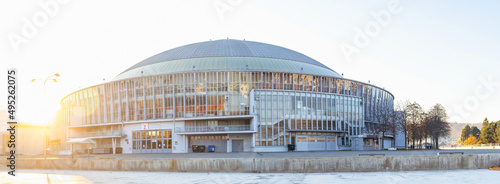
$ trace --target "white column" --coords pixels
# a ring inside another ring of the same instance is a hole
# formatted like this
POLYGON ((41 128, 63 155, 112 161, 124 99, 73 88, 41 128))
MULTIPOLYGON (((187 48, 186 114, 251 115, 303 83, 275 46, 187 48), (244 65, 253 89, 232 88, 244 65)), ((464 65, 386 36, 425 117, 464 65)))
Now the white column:
POLYGON ((226 134, 227 150, 227 152, 232 152, 232 137, 231 139, 229 135, 230 134, 226 134), (229 137, 229 140, 227 140, 228 139, 229 137))
POLYGON ((116 138, 112 138, 112 146, 113 154, 116 154, 116 138))

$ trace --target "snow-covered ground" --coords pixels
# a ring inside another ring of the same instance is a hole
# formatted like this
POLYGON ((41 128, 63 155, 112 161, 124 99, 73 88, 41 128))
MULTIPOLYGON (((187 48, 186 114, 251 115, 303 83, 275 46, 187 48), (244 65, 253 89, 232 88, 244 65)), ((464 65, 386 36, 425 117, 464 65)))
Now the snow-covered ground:
POLYGON ((399 183, 406 184, 419 183, 430 184, 437 183, 435 184, 478 183, 498 183, 500 180, 500 171, 492 171, 484 169, 477 170, 428 171, 390 172, 364 172, 342 173, 179 173, 157 172, 114 172, 108 171, 68 171, 46 170, 22 170, 18 171, 15 177, 9 175, 5 172, 0 173, 0 183, 106 183, 124 183, 129 184, 138 183, 188 183, 211 184, 240 183, 242 184, 249 183, 268 183, 277 184, 300 183, 309 183, 313 184, 324 183, 374 183, 395 184, 399 183))

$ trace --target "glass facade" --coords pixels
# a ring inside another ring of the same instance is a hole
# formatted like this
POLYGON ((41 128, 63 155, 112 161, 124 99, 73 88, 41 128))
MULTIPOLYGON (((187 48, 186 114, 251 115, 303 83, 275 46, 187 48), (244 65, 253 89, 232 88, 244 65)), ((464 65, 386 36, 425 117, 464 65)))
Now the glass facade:
POLYGON ((342 133, 346 138, 349 135, 360 135, 363 125, 363 109, 361 97, 320 92, 306 92, 286 90, 255 90, 254 94, 257 119, 259 130, 256 134, 256 146, 283 146, 292 142, 292 132, 305 132, 309 131, 318 132, 342 133))
MULTIPOLYGON (((168 120, 210 117, 243 116, 251 115, 257 119, 257 133, 254 134, 256 146, 281 146, 290 143, 295 132, 302 131, 320 131, 334 133, 348 137, 362 134, 364 122, 377 122, 375 115, 376 107, 382 104, 393 105, 393 96, 385 90, 372 85, 346 79, 302 74, 277 72, 227 71, 207 71, 149 76, 112 82, 87 88, 73 93, 64 98, 61 102, 64 121, 69 122, 70 126, 115 123, 119 122, 163 119, 168 120), (251 100, 250 95, 254 95, 254 107, 250 106, 251 100), (75 112, 81 110, 82 117, 74 116, 75 112)), ((209 121, 199 121, 210 130, 209 121)), ((248 123, 240 126, 248 126, 248 123)))

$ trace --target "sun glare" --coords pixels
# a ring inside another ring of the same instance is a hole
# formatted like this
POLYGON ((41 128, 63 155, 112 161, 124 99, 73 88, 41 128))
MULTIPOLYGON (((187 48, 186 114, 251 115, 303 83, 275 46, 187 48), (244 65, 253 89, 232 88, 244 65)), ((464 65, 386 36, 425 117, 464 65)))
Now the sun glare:
POLYGON ((20 96, 23 100, 22 109, 19 113, 20 120, 25 123, 32 124, 43 125, 47 125, 51 124, 54 120, 57 112, 60 108, 59 102, 59 98, 57 94, 54 94, 59 90, 55 89, 58 85, 58 80, 56 79, 60 76, 58 72, 54 74, 43 78, 34 78, 29 81, 22 81, 21 85, 23 85, 24 89, 28 89, 20 96), (24 103, 28 102, 27 104, 24 103))

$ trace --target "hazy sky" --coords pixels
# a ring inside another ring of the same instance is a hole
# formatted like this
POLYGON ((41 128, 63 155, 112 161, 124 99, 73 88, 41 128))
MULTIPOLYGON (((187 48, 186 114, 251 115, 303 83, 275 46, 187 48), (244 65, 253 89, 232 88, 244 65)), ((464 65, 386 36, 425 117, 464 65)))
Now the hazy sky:
MULTIPOLYGON (((451 122, 481 122, 486 116, 491 120, 500 120, 500 58, 498 46, 500 42, 500 1, 494 1, 368 1, 247 1, 243 0, 169 1, 67 1, 43 0, 22 2, 9 0, 1 0, 0 5, 0 49, 1 71, 6 75, 6 67, 16 67, 19 71, 19 117, 21 121, 37 123, 47 121, 59 107, 59 102, 65 95, 82 88, 108 81, 124 70, 146 58, 163 51, 187 44, 215 39, 244 39, 282 46, 308 55, 348 78, 373 84, 387 89, 399 100, 417 101, 426 110, 436 103, 441 103, 447 110, 451 122), (31 78, 43 78, 59 72, 58 83, 47 82, 47 94, 43 97, 43 82, 30 83, 31 78)), ((3 98, 0 109, 6 109, 6 90, 0 90, 0 94, 3 98)), ((0 82, 0 86, 6 86, 5 76, 0 82)))

